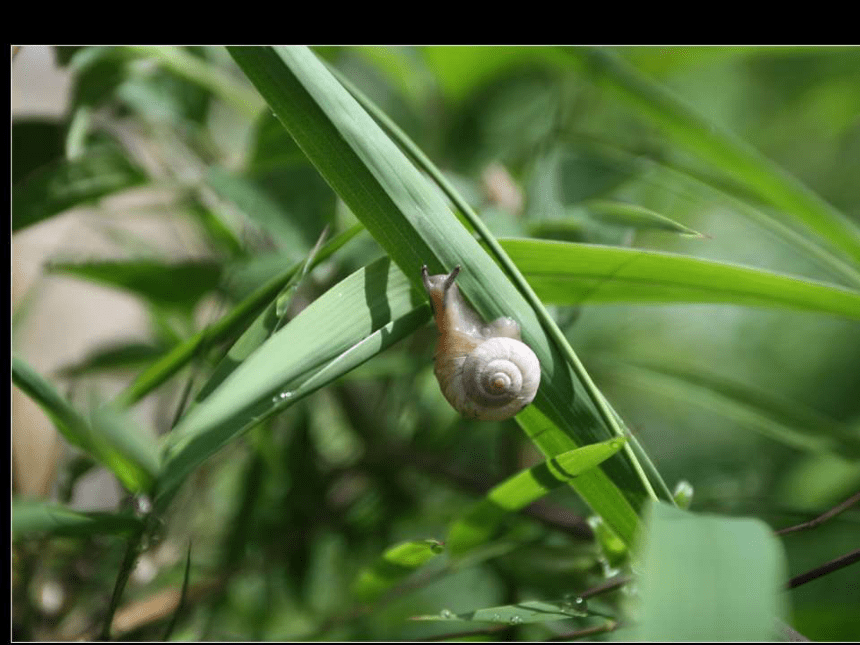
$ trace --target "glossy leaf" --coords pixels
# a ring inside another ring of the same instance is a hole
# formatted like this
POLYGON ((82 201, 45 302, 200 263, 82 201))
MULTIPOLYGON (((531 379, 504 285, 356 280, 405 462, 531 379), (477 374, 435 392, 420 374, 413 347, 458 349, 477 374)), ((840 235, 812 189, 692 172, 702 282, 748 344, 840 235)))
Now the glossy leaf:
POLYGON ((556 488, 603 462, 620 450, 624 443, 622 439, 613 439, 559 454, 543 463, 514 475, 493 488, 485 497, 451 525, 447 542, 452 554, 460 554, 482 544, 493 536, 508 515, 524 508, 556 488))
POLYGON ((658 302, 715 303, 779 307, 833 314, 860 319, 860 292, 835 285, 732 264, 710 261, 654 251, 527 239, 507 239, 500 242, 536 291, 545 301, 557 304, 573 304, 607 302, 653 303, 658 302))
MULTIPOLYGON (((419 267, 426 262, 433 273, 459 263, 463 268, 458 283, 485 320, 508 314, 521 322, 524 340, 536 351, 545 372, 534 407, 545 408, 557 427, 549 433, 531 433, 548 456, 610 437, 613 432, 599 420, 595 399, 585 394, 572 367, 542 329, 534 310, 451 212, 437 190, 429 184, 311 52, 303 48, 230 48, 231 53, 312 162, 415 286, 420 289, 419 267), (559 447, 550 451, 550 444, 559 447)), ((600 469, 576 479, 574 485, 584 496, 629 541, 636 523, 635 507, 646 495, 642 481, 627 458, 608 461, 605 467, 624 483, 623 494, 600 469)))
POLYGON ((577 598, 547 601, 526 601, 510 605, 478 609, 470 612, 456 613, 446 609, 441 611, 439 615, 426 615, 413 617, 413 620, 474 622, 515 625, 550 622, 585 617, 589 615, 585 602, 577 602, 577 598))
POLYGON ((256 423, 309 393, 305 383, 327 367, 327 380, 315 379, 318 387, 355 365, 341 358, 369 345, 380 351, 413 331, 430 317, 429 306, 397 268, 384 258, 342 281, 316 300, 285 326, 270 337, 233 370, 214 391, 192 408, 171 433, 159 486, 159 504, 166 504, 187 476, 213 453, 256 423), (380 345, 368 344, 368 338, 378 338, 380 345), (342 367, 332 369, 332 363, 342 367))
POLYGON ((392 588, 437 555, 445 551, 442 543, 436 540, 429 539, 401 543, 390 548, 370 567, 359 573, 352 586, 353 595, 365 602, 375 599, 392 588))

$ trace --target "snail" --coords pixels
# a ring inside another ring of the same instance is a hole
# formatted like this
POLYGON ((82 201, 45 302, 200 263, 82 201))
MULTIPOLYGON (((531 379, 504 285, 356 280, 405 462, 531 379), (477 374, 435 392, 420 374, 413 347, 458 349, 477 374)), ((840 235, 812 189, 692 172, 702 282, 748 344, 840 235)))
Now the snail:
POLYGON ((429 275, 426 265, 422 267, 423 283, 431 299, 440 337, 434 360, 434 371, 444 396, 452 406, 464 416, 484 420, 503 420, 513 416, 534 400, 540 382, 540 364, 534 352, 521 341, 519 324, 510 318, 502 317, 486 325, 464 299, 455 283, 460 267, 456 267, 450 274, 429 275))

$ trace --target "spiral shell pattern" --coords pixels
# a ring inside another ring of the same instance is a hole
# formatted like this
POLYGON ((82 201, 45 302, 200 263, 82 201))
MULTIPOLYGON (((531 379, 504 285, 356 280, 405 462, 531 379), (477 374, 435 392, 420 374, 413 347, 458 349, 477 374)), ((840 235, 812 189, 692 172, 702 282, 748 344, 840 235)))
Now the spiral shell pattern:
POLYGON ((506 337, 494 337, 486 340, 477 345, 469 354, 450 361, 437 362, 436 374, 444 395, 451 405, 466 417, 484 420, 503 420, 515 415, 534 399, 540 383, 540 364, 534 352, 521 341, 506 337))

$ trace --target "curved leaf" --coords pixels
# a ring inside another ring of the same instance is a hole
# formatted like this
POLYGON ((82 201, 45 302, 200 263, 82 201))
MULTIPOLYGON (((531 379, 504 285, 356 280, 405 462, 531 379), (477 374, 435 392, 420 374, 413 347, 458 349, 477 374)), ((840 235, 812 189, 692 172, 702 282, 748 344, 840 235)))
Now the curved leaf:
POLYGON ((12 506, 12 533, 15 540, 46 535, 78 536, 87 537, 98 534, 114 534, 126 536, 141 528, 141 520, 130 514, 79 512, 40 500, 14 499, 12 506))
MULTIPOLYGON (((544 418, 552 420, 550 432, 529 432, 548 456, 611 437, 615 432, 595 406, 606 403, 587 394, 575 371, 542 327, 534 310, 451 212, 443 199, 309 50, 302 48, 242 48, 229 50, 311 161, 416 287, 420 290, 419 267, 426 263, 433 273, 458 264, 462 266, 460 285, 480 314, 487 320, 506 314, 520 321, 525 341, 536 351, 544 371, 542 385, 533 406, 544 411, 544 418)), ((634 508, 649 494, 628 456, 605 462, 614 482, 600 469, 576 479, 574 485, 592 507, 607 519, 626 541, 631 540, 637 519, 634 508)), ((519 415, 518 421, 525 425, 531 417, 519 415)))
POLYGON ((621 449, 624 442, 619 438, 583 447, 557 455, 543 463, 514 475, 490 490, 484 499, 475 504, 470 510, 452 524, 449 530, 448 545, 453 554, 461 554, 490 539, 508 515, 524 508, 558 487, 603 462, 621 449))
POLYGON ((134 492, 148 491, 151 487, 158 469, 158 461, 155 443, 150 436, 141 431, 117 410, 106 407, 97 411, 91 423, 69 404, 50 383, 19 358, 14 357, 12 367, 13 382, 45 411, 68 441, 86 451, 113 471, 128 489, 134 492))
POLYGON ((429 539, 401 543, 390 548, 370 567, 360 572, 352 586, 352 593, 363 601, 369 601, 377 598, 418 569, 431 559, 445 550, 442 543, 436 540, 429 539))
POLYGON ((537 293, 546 301, 558 304, 579 304, 587 302, 623 302, 646 303, 660 302, 715 303, 780 307, 835 314, 860 319, 860 293, 850 289, 812 280, 783 275, 763 270, 666 253, 634 249, 528 239, 506 239, 500 241, 537 293))

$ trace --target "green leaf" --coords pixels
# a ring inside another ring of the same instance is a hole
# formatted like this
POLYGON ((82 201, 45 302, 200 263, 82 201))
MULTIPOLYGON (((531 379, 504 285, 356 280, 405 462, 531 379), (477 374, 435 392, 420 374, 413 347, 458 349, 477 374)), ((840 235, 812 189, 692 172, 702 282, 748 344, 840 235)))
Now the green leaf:
POLYGON ((48 270, 52 272, 63 273, 125 290, 163 307, 175 307, 190 309, 206 294, 217 288, 221 278, 222 268, 219 262, 207 260, 191 260, 169 264, 158 260, 140 259, 136 260, 96 261, 79 263, 71 262, 56 262, 49 265, 48 270))
POLYGON ((128 536, 141 527, 141 520, 133 515, 126 513, 79 512, 40 500, 15 498, 12 505, 12 531, 14 540, 51 535, 88 537, 99 534, 108 534, 128 536))
POLYGON ((436 540, 428 539, 400 543, 388 549, 372 566, 361 571, 354 581, 351 588, 353 595, 365 602, 374 600, 403 580, 430 560, 445 550, 442 543, 436 540))
POLYGON ((64 377, 76 377, 89 374, 99 373, 111 370, 124 370, 144 366, 168 352, 168 347, 160 345, 138 342, 124 342, 98 348, 77 363, 66 365, 57 372, 64 377))
MULTIPOLYGON (((197 355, 212 344, 230 337, 243 328, 271 302, 301 267, 303 263, 297 263, 292 266, 257 289, 212 326, 199 332, 171 350, 168 354, 153 364, 138 376, 135 381, 116 399, 124 405, 132 405, 172 376, 197 355)), ((364 229, 359 223, 328 242, 315 257, 312 267, 328 258, 364 229)))
POLYGON ((733 641, 777 641, 776 624, 786 611, 783 587, 785 583, 785 565, 782 547, 767 525, 756 519, 740 519, 693 513, 658 503, 652 507, 641 550, 641 578, 639 582, 641 618, 630 640, 710 642, 733 641))
POLYGON ((426 615, 413 617, 412 620, 434 621, 482 622, 486 623, 514 625, 550 622, 585 617, 589 615, 586 604, 575 599, 563 599, 548 601, 526 601, 511 605, 479 609, 474 611, 456 614, 448 610, 444 610, 438 615, 426 615))
POLYGON ((860 228, 807 187, 738 137, 708 122, 663 87, 647 78, 630 65, 606 49, 572 47, 565 49, 594 82, 611 90, 638 109, 640 115, 656 123, 665 135, 679 143, 726 174, 754 190, 758 196, 779 209, 774 217, 803 225, 832 249, 860 262, 860 228))
POLYGON ((599 221, 613 225, 648 230, 658 230, 670 232, 685 236, 702 237, 702 234, 654 211, 634 204, 619 202, 598 200, 587 203, 586 206, 590 214, 599 221))
POLYGON ((267 340, 231 372, 217 388, 190 410, 171 433, 159 487, 159 504, 166 504, 187 476, 209 456, 256 423, 287 406, 356 365, 354 357, 358 354, 363 361, 412 332, 429 318, 430 310, 424 298, 417 293, 403 274, 385 257, 371 265, 358 271, 333 287, 267 340), (325 370, 325 378, 318 377, 321 370, 325 370), (364 351, 369 346, 373 352, 364 351))
POLYGON ((147 183, 147 176, 129 161, 125 155, 113 147, 103 146, 89 151, 85 157, 74 161, 60 159, 31 173, 12 187, 12 230, 15 232, 74 207, 93 202, 107 195, 147 183))
MULTIPOLYGON (((270 189, 253 180, 216 167, 209 169, 206 180, 208 185, 221 197, 231 202, 253 222, 257 224, 274 238, 281 248, 297 257, 306 250, 312 242, 306 230, 299 226, 294 213, 289 212, 287 208, 269 193, 270 189)), ((322 227, 317 217, 313 222, 307 224, 315 229, 314 235, 318 235, 322 227)))
MULTIPOLYGON (((548 314, 541 317, 451 212, 441 195, 418 171, 308 49, 302 48, 242 48, 230 48, 231 54, 262 93, 272 109, 316 167, 419 291, 420 286, 419 268, 425 263, 436 273, 459 264, 463 269, 457 282, 480 314, 488 320, 507 314, 521 323, 524 340, 534 349, 543 367, 542 384, 533 406, 546 411, 545 419, 552 419, 550 432, 529 432, 547 456, 612 437, 617 422, 593 387, 587 391, 575 366, 577 360, 554 345, 564 337, 558 329, 550 338, 540 324, 553 324, 548 314)), ((626 541, 631 540, 637 519, 634 509, 648 493, 636 465, 627 456, 608 461, 605 466, 618 483, 613 483, 601 469, 576 479, 573 484, 593 508, 606 517, 626 541)), ((529 418, 521 414, 518 422, 529 418)))
POLYGON ((560 454, 539 465, 514 475, 492 489, 485 497, 451 525, 447 542, 452 554, 461 554, 489 540, 498 530, 503 521, 509 514, 518 511, 547 494, 551 491, 601 463, 622 449, 624 441, 620 438, 586 446, 560 454))
POLYGON ((65 438, 91 455, 113 471, 123 484, 132 492, 142 492, 150 489, 159 468, 155 441, 139 429, 118 411, 105 408, 97 411, 92 424, 72 407, 56 390, 53 386, 19 358, 14 357, 12 367, 13 383, 38 404, 48 415, 65 438))
POLYGON ((557 304, 580 304, 586 302, 627 302, 650 303, 656 302, 721 303, 788 308, 834 314, 860 320, 860 293, 850 289, 809 279, 787 276, 763 270, 660 252, 529 239, 507 239, 500 242, 543 300, 557 304))

